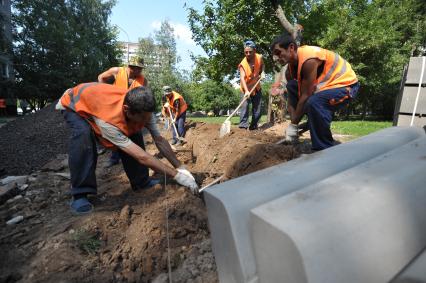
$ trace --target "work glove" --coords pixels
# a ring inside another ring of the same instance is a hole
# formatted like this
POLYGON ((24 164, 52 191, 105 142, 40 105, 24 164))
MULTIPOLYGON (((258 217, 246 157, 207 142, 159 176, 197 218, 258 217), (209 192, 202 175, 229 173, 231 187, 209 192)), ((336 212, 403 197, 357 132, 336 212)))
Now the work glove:
POLYGON ((197 194, 198 194, 198 188, 199 188, 194 178, 191 173, 187 170, 183 168, 177 168, 176 170, 178 171, 174 178, 174 180, 180 184, 181 185, 189 188, 194 195, 197 194))
POLYGON ((165 108, 169 108, 170 106, 170 105, 167 101, 164 105, 165 108))
POLYGON ((285 140, 286 142, 295 143, 298 141, 298 125, 296 124, 289 124, 285 132, 285 140))

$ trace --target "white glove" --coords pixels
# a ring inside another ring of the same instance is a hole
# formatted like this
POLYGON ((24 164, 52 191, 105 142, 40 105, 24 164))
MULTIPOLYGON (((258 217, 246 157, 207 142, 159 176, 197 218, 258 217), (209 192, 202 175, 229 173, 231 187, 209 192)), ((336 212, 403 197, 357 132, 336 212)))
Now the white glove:
POLYGON ((164 105, 165 108, 169 108, 170 106, 170 105, 167 101, 164 105))
POLYGON ((190 189, 193 194, 197 194, 198 192, 198 188, 199 188, 194 178, 191 173, 187 170, 182 168, 177 168, 177 172, 178 171, 174 178, 174 180, 180 184, 181 185, 190 188, 190 189))
POLYGON ((298 125, 296 124, 289 124, 285 132, 285 138, 286 142, 296 143, 298 140, 298 125))
POLYGON ((264 80, 266 76, 264 71, 262 71, 260 75, 260 80, 264 80))

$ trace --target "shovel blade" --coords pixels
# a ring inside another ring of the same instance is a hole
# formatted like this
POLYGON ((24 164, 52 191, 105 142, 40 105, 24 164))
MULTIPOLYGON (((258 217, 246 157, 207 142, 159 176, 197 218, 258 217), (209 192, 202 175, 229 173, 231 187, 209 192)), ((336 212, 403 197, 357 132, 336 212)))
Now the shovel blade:
POLYGON ((232 123, 228 120, 224 122, 221 126, 219 135, 221 138, 226 135, 230 133, 231 124, 232 123))

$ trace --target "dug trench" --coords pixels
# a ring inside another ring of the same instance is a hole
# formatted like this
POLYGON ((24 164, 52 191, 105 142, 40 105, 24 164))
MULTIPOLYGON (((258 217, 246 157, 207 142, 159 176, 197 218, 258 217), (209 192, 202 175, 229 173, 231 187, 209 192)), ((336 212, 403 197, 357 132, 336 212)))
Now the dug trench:
MULTIPOLYGON (((0 205, 0 218, 3 222, 0 228, 0 282, 168 282, 170 269, 173 282, 218 282, 215 262, 212 252, 206 210, 202 197, 192 195, 188 189, 180 186, 170 179, 147 190, 133 192, 121 165, 105 168, 109 156, 108 152, 99 156, 97 169, 98 195, 91 198, 96 208, 93 213, 85 216, 74 216, 69 209, 70 198, 67 162, 64 154, 55 155, 50 153, 52 158, 47 163, 32 165, 27 188, 20 193, 21 197, 0 205), (6 220, 21 214, 25 219, 18 224, 6 225, 6 220)), ((285 123, 262 130, 251 132, 233 128, 229 135, 219 139, 219 125, 189 122, 186 138, 187 143, 178 149, 177 156, 194 175, 201 187, 218 177, 224 175, 223 181, 234 178, 296 158, 307 149, 274 144, 281 138, 285 123)), ((146 136, 147 151, 166 161, 158 153, 150 137, 146 136)), ((55 139, 54 143, 66 149, 66 140, 55 139)), ((37 154, 44 150, 38 147, 37 154)), ((155 173, 154 177, 165 178, 155 173)), ((26 153, 31 153, 27 146, 26 153)), ((31 123, 37 119, 32 118, 31 123)))

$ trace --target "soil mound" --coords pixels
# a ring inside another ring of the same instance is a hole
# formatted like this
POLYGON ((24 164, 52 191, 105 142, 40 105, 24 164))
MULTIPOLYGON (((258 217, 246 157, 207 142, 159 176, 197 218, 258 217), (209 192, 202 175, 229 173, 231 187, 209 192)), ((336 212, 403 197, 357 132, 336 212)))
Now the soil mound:
MULTIPOLYGON (((234 178, 272 166, 298 157, 301 154, 292 146, 277 145, 274 143, 281 138, 275 134, 276 129, 270 129, 269 132, 263 131, 250 131, 233 128, 230 134, 220 138, 219 133, 220 125, 198 123, 194 126, 190 127, 186 137, 193 152, 194 160, 193 170, 196 172, 204 172, 215 176, 225 174, 226 179, 234 178)), ((279 126, 284 128, 284 125, 279 126)))
POLYGON ((34 113, 20 117, 8 123, 0 128, 0 154, 1 158, 0 167, 0 176, 5 175, 20 175, 32 173, 31 171, 39 169, 47 162, 58 154, 67 153, 68 135, 68 130, 65 122, 60 112, 54 109, 56 102, 34 113))
MULTIPOLYGON (((43 171, 32 172, 27 185, 16 198, 10 200, 0 207, 0 248, 3 252, 0 258, 0 282, 168 282, 168 271, 170 266, 173 282, 218 282, 215 261, 212 253, 205 206, 202 198, 192 195, 188 189, 181 187, 170 179, 164 184, 136 192, 132 191, 121 165, 105 168, 110 153, 99 155, 97 171, 98 195, 91 200, 96 208, 92 214, 84 216, 73 216, 69 209, 69 170, 66 162, 67 156, 58 154, 66 151, 67 127, 60 114, 51 106, 35 114, 18 119, 0 129, 0 143, 4 145, 1 152, 10 159, 4 165, 8 172, 25 173, 43 166, 43 171), (22 215, 23 221, 14 225, 5 225, 6 220, 22 215), (23 156, 29 156, 25 164, 23 156)), ((187 143, 177 148, 177 155, 194 175, 201 186, 224 174, 228 180, 295 158, 300 154, 300 150, 287 146, 274 144, 281 138, 285 124, 276 125, 267 129, 251 132, 233 127, 229 135, 219 139, 220 125, 189 122, 186 138, 187 143)), ((145 140, 147 152, 160 157, 151 139, 148 135, 145 140)), ((170 137, 170 132, 165 132, 163 136, 170 137)))

